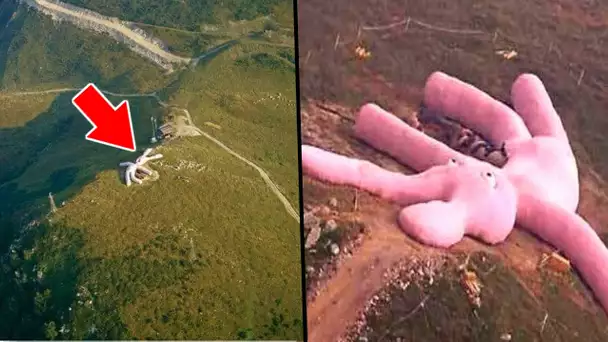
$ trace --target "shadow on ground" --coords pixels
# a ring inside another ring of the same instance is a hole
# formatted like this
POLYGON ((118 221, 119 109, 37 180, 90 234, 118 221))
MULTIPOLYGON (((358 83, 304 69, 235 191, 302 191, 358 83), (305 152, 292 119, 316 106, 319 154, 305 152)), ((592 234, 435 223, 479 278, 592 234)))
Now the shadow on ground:
MULTIPOLYGON (((7 237, 0 245, 3 252, 15 230, 9 228, 9 221, 16 227, 20 227, 33 217, 48 212, 48 192, 54 193, 57 206, 79 192, 82 187, 94 179, 98 173, 104 170, 118 169, 118 162, 134 159, 136 154, 87 141, 83 138, 91 128, 90 123, 70 104, 74 93, 65 93, 57 96, 47 111, 40 114, 22 127, 0 128, 0 164, 5 165, 0 171, 0 198, 9 198, 11 201, 2 201, 0 205, 0 215, 4 221, 2 235, 7 237)), ((159 116, 162 112, 153 98, 130 99, 137 145, 141 151, 149 144, 148 140, 152 130, 149 115, 159 116)))

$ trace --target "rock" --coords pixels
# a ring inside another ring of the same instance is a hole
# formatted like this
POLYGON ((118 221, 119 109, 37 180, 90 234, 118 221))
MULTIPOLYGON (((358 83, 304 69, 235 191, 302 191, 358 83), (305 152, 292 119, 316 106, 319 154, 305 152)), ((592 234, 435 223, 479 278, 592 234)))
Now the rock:
POLYGON ((507 333, 503 333, 500 337, 501 340, 504 341, 511 341, 512 338, 511 334, 507 333))
POLYGON ((316 245, 321 235, 321 229, 319 225, 315 225, 311 227, 309 232, 306 238, 305 245, 305 249, 309 249, 316 245))
POLYGON ((319 210, 319 213, 324 216, 326 216, 330 214, 331 212, 330 208, 326 206, 321 206, 319 210))
POLYGON ((360 342, 368 342, 368 338, 364 336, 360 336, 362 337, 359 337, 357 341, 360 342))
POLYGON ((335 230, 338 226, 337 222, 335 220, 331 219, 327 221, 326 220, 324 228, 325 230, 330 232, 335 230))
POLYGON ((304 227, 309 230, 316 226, 320 225, 321 221, 318 217, 313 214, 315 213, 311 211, 304 213, 304 227))
POLYGON ((307 274, 311 274, 314 273, 315 269, 313 266, 307 266, 306 268, 306 272, 307 274))
POLYGON ((329 206, 335 209, 337 208, 338 204, 338 200, 336 198, 332 197, 329 201, 329 206))
POLYGON ((338 245, 335 243, 334 243, 330 245, 330 250, 331 254, 335 256, 339 254, 340 253, 340 249, 338 245))

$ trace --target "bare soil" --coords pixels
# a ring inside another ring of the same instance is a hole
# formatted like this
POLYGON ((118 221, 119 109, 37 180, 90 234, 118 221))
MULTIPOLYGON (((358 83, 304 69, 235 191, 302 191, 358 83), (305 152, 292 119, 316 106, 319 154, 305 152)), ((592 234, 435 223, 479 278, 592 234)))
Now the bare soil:
MULTIPOLYGON (((309 0, 298 2, 303 142, 336 152, 369 160, 389 169, 409 172, 404 167, 353 138, 351 133, 352 121, 358 107, 369 101, 378 103, 405 119, 419 107, 425 80, 432 71, 441 70, 474 84, 499 99, 507 100, 512 81, 522 72, 534 72, 544 80, 570 135, 579 163, 582 196, 579 211, 606 240, 608 219, 606 189, 608 140, 606 136, 608 99, 608 67, 604 64, 608 50, 601 47, 608 42, 608 4, 597 1, 462 1, 428 0, 327 1, 309 0), (365 46, 372 54, 364 61, 355 58, 354 48, 359 45, 365 46), (518 56, 510 61, 496 54, 496 50, 518 51, 518 56)), ((538 268, 542 253, 551 251, 550 247, 517 228, 504 244, 491 248, 468 238, 449 250, 428 248, 411 240, 400 231, 396 223, 398 207, 365 193, 356 193, 355 189, 328 185, 304 177, 304 200, 308 208, 319 207, 333 197, 350 207, 338 208, 336 215, 352 214, 368 233, 347 235, 360 240, 347 257, 306 259, 310 267, 329 270, 317 286, 310 286, 307 306, 309 341, 378 341, 440 341, 494 341, 510 337, 515 341, 608 341, 606 316, 574 273, 559 274, 538 268), (483 285, 481 308, 474 314, 461 284, 457 268, 464 255, 472 255, 481 269, 493 269, 491 273, 478 272, 483 285), (393 284, 411 283, 411 274, 399 270, 415 260, 443 264, 433 285, 420 286, 413 283, 404 290, 393 284), (412 313, 425 297, 425 305, 412 313), (357 208, 352 205, 356 194, 357 208)))

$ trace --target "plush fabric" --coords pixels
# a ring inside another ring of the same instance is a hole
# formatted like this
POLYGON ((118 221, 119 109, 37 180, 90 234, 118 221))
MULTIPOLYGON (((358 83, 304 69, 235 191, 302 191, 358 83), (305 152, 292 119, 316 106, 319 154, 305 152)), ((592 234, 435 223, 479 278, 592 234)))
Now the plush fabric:
POLYGON ((354 127, 356 136, 375 148, 390 155, 400 162, 420 172, 411 176, 391 172, 369 162, 345 157, 310 146, 302 146, 302 163, 304 172, 316 178, 333 183, 353 186, 373 193, 404 206, 397 220, 402 230, 422 243, 439 247, 448 247, 460 241, 464 235, 469 235, 491 244, 503 242, 516 223, 560 250, 568 257, 598 298, 604 309, 608 309, 608 250, 588 223, 575 212, 579 201, 579 185, 577 165, 564 128, 540 79, 532 74, 522 74, 512 85, 511 100, 514 110, 471 85, 438 71, 427 79, 424 94, 425 106, 455 120, 487 137, 495 145, 505 145, 509 161, 499 168, 460 153, 422 133, 374 104, 367 104, 361 108, 354 127))
POLYGON ((152 171, 143 166, 149 161, 162 158, 164 156, 162 154, 158 154, 151 156, 148 155, 154 150, 151 148, 147 148, 141 156, 137 158, 135 162, 123 162, 118 165, 121 167, 125 167, 125 183, 127 187, 130 186, 132 181, 138 184, 142 184, 143 180, 137 177, 137 173, 140 172, 145 175, 151 175, 152 171))

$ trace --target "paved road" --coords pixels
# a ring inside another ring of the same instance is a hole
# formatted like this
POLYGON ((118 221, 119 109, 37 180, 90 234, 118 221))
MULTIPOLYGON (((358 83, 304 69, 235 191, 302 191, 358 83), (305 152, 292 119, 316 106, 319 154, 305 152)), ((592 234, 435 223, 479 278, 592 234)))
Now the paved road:
POLYGON ((139 46, 164 59, 165 61, 175 63, 190 63, 191 59, 178 56, 171 53, 165 50, 153 43, 144 36, 136 32, 122 24, 118 20, 115 22, 105 19, 100 15, 99 17, 91 15, 85 12, 80 12, 64 7, 57 3, 46 0, 26 0, 26 2, 40 8, 55 14, 62 14, 74 18, 101 26, 109 30, 115 31, 127 37, 139 46))

